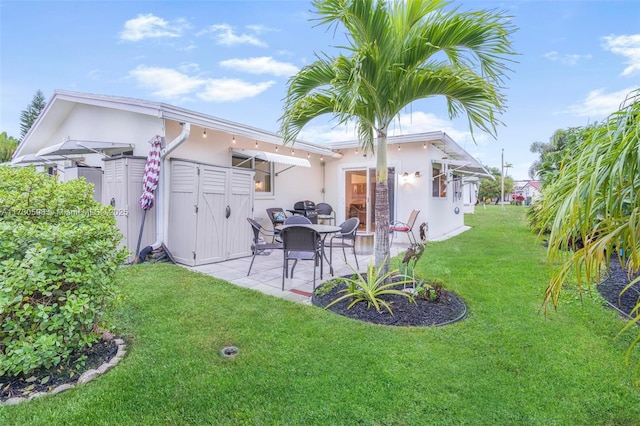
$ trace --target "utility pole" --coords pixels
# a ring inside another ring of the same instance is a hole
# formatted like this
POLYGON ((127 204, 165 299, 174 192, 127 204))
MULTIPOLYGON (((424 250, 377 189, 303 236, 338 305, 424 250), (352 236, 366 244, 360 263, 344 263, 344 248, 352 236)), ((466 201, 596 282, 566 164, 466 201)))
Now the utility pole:
POLYGON ((504 203, 504 181, 505 177, 504 170, 504 149, 502 149, 501 164, 501 210, 505 210, 504 203))

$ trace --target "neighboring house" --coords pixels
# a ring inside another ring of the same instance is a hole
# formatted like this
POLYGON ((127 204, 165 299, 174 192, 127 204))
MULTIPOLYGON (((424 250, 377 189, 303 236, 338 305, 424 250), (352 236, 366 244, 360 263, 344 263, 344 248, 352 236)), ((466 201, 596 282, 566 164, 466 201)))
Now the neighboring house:
MULTIPOLYGON (((158 135, 163 138, 162 162, 155 206, 147 215, 141 247, 165 245, 178 262, 191 266, 250 255, 251 231, 245 217, 253 217, 270 227, 265 210, 270 207, 292 208, 297 201, 327 202, 334 207, 338 223, 353 215, 361 218, 361 232, 373 232, 375 157, 358 154, 356 141, 331 144, 331 148, 298 140, 294 146, 283 146, 281 138, 276 134, 167 104, 136 99, 57 90, 15 152, 12 162, 15 166, 33 164, 64 179, 99 174, 101 189, 96 184, 96 197, 113 206, 126 246, 131 250, 135 249, 142 217, 137 201, 142 192, 142 174, 151 139, 158 135)), ((412 209, 421 210, 417 223, 427 222, 429 226, 429 237, 432 241, 464 230, 464 210, 474 203, 474 177, 490 175, 480 164, 442 131, 389 138, 388 154, 391 218, 406 221, 412 209)))
POLYGON ((541 185, 540 181, 531 180, 529 181, 519 181, 514 190, 514 194, 518 194, 524 196, 524 204, 529 205, 533 202, 540 198, 541 194, 541 185))

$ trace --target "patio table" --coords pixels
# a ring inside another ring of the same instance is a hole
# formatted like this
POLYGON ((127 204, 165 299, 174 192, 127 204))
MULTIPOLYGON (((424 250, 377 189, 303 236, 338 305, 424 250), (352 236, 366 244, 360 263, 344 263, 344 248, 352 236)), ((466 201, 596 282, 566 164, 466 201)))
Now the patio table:
POLYGON ((274 228, 279 231, 280 231, 289 227, 298 226, 309 228, 314 230, 323 236, 322 241, 322 254, 330 268, 330 272, 333 276, 333 269, 331 263, 329 259, 326 255, 324 244, 325 239, 328 234, 337 233, 341 231, 341 227, 332 225, 318 224, 292 224, 290 225, 279 225, 274 228))

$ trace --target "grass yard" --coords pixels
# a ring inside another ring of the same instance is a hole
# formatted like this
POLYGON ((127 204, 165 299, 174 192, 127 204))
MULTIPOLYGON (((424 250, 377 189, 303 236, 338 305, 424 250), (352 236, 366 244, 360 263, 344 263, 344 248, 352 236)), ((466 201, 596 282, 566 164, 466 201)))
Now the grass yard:
POLYGON ((494 205, 466 218, 473 229, 448 241, 430 244, 418 270, 423 276, 443 278, 446 287, 464 297, 470 313, 466 320, 441 328, 392 328, 367 324, 337 316, 324 310, 267 296, 171 265, 141 265, 122 269, 123 309, 114 319, 118 333, 127 335, 129 354, 115 369, 85 386, 54 396, 48 396, 18 406, 0 407, 0 425, 157 425, 161 424, 272 425, 639 425, 640 421, 640 393, 633 385, 633 368, 624 364, 624 354, 633 334, 614 337, 625 323, 604 306, 597 292, 582 299, 568 286, 558 310, 543 314, 540 303, 550 275, 544 249, 524 225, 524 207, 508 206, 505 212, 494 205), (241 354, 234 360, 223 359, 218 352, 230 344, 240 348, 241 354))

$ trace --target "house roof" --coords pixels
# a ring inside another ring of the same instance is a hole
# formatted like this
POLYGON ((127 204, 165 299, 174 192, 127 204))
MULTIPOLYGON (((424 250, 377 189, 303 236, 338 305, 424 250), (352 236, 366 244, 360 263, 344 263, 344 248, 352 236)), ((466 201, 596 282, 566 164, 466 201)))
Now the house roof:
MULTIPOLYGON (((481 163, 454 141, 447 133, 440 131, 428 132, 388 137, 387 142, 388 146, 393 145, 412 143, 423 143, 432 145, 437 148, 445 154, 444 159, 451 165, 461 172, 466 172, 478 176, 493 178, 493 176, 483 167, 481 163)), ((358 140, 343 141, 345 142, 332 143, 330 148, 337 149, 341 149, 354 148, 358 146, 358 140)))
POLYGON ((529 181, 522 187, 530 186, 539 191, 541 189, 541 185, 540 181, 529 181))
MULTIPOLYGON (((221 131, 237 136, 274 144, 282 145, 282 138, 275 133, 179 107, 163 103, 133 98, 85 93, 61 90, 57 90, 45 107, 29 131, 24 137, 14 153, 14 158, 27 154, 35 154, 40 150, 51 145, 50 136, 64 121, 69 115, 77 104, 81 104, 126 111, 178 122, 186 122, 209 129, 221 131)), ((311 152, 341 158, 340 154, 326 147, 299 140, 295 142, 297 148, 311 152)))

